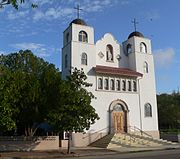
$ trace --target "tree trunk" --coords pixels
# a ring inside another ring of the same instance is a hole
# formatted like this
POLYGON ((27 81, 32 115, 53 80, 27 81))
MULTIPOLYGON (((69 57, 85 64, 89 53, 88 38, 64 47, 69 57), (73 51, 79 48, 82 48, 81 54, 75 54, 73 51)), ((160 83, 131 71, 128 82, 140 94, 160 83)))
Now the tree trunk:
POLYGON ((34 136, 34 135, 36 132, 38 128, 37 127, 33 129, 33 128, 28 125, 29 126, 25 127, 25 136, 32 136, 30 137, 34 136))
POLYGON ((71 152, 71 147, 72 135, 72 131, 69 131, 68 142, 68 148, 67 153, 70 154, 71 152))

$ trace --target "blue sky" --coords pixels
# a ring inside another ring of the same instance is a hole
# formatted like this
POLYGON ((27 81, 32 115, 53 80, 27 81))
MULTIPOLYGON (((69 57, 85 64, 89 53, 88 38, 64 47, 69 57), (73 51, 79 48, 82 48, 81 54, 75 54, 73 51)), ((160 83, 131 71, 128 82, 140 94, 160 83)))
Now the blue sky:
POLYGON ((155 60, 156 81, 157 93, 161 93, 165 92, 170 93, 174 90, 177 90, 180 85, 180 8, 180 0, 27 0, 28 2, 21 6, 18 11, 7 5, 4 9, 0 9, 0 54, 6 54, 15 52, 21 49, 29 49, 33 51, 33 53, 56 65, 56 67, 61 69, 61 58, 62 38, 63 32, 72 20, 76 18, 76 12, 74 8, 78 3, 83 10, 80 14, 80 17, 86 21, 91 26, 95 28, 95 41, 96 41, 108 32, 112 33, 119 43, 121 43, 126 40, 129 34, 134 31, 133 25, 131 22, 135 17, 139 23, 137 26, 137 30, 143 33, 145 37, 152 39, 152 47, 155 60), (29 6, 32 1, 38 4, 38 8, 33 9, 29 6))

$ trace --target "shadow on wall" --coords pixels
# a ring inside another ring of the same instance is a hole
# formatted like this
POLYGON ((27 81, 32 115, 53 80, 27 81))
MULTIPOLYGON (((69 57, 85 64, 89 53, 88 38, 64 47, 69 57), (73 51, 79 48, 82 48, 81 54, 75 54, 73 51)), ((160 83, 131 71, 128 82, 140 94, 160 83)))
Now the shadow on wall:
POLYGON ((95 72, 94 68, 91 68, 87 73, 88 76, 94 76, 95 72))

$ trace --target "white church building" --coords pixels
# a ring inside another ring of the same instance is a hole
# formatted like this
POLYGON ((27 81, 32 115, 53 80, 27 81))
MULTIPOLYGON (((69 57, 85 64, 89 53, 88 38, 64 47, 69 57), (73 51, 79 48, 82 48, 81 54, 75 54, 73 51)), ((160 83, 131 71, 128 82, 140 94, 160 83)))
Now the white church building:
POLYGON ((100 39, 96 42, 94 40, 94 31, 93 27, 87 25, 85 21, 81 19, 74 19, 69 25, 63 34, 62 63, 62 77, 65 79, 71 69, 76 67, 79 69, 83 69, 87 76, 87 82, 94 84, 88 90, 94 94, 96 98, 92 100, 92 105, 96 110, 100 118, 85 134, 81 133, 74 133, 72 138, 73 142, 73 146, 85 146, 110 133, 127 133, 131 131, 136 131, 140 130, 149 134, 156 138, 159 138, 157 107, 156 94, 155 79, 153 55, 151 48, 151 43, 150 39, 145 38, 142 33, 136 31, 131 33, 125 41, 120 45, 113 35, 109 33, 107 33, 100 39))

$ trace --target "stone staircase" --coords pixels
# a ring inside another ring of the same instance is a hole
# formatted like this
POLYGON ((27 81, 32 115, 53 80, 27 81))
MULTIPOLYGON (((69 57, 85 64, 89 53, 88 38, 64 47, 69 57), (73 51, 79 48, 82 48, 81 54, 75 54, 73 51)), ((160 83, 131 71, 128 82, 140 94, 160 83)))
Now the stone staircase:
POLYGON ((177 144, 166 140, 158 139, 153 138, 149 136, 145 136, 139 135, 132 133, 117 133, 115 134, 111 134, 107 135, 104 137, 100 139, 89 145, 89 146, 105 148, 113 148, 124 147, 129 148, 127 147, 134 148, 138 148, 153 147, 157 147, 165 145, 170 145, 177 144))
POLYGON ((90 144, 89 146, 95 147, 106 148, 107 148, 109 144, 114 136, 114 134, 109 134, 96 141, 90 144))

